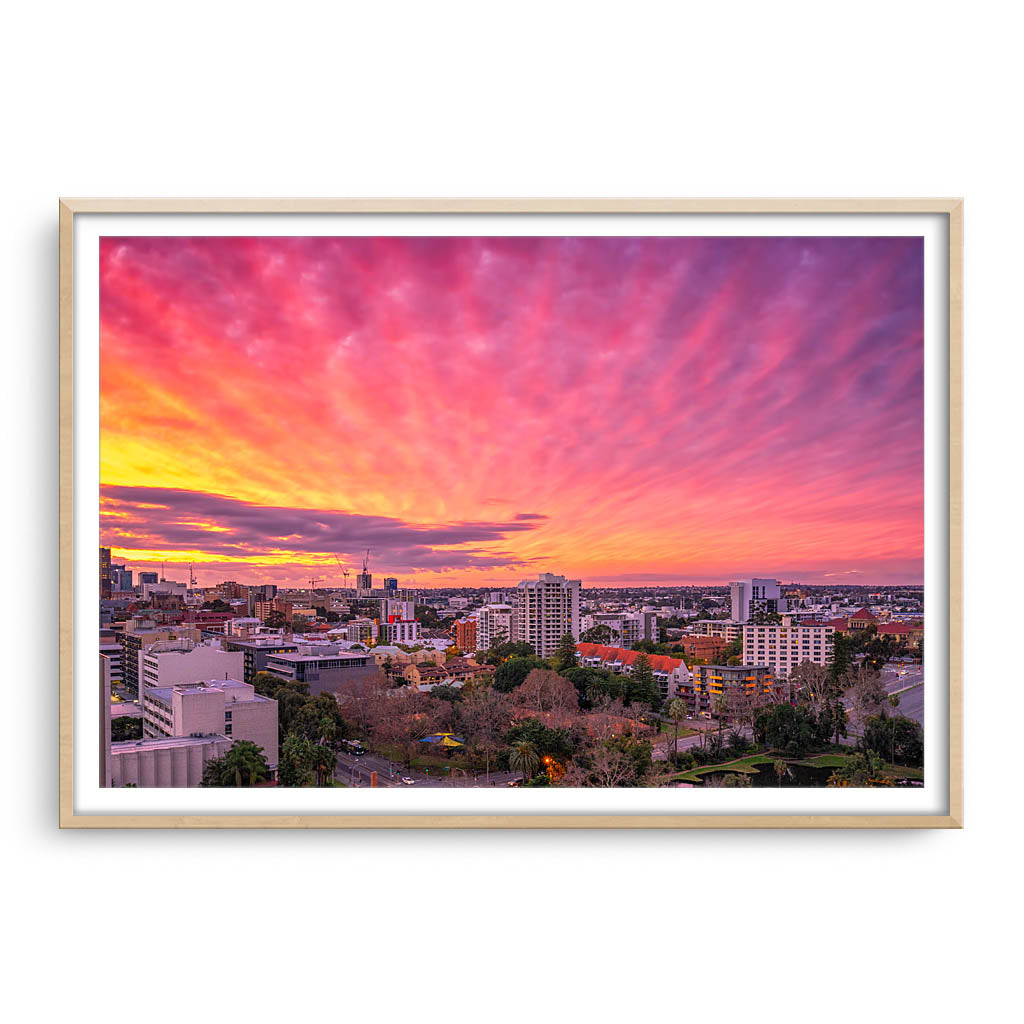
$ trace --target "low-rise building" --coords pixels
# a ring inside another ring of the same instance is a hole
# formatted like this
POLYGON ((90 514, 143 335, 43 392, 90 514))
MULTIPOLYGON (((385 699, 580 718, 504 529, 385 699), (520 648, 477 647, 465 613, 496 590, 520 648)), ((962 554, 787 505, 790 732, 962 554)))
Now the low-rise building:
POLYGON ((342 693, 349 684, 358 684, 380 674, 369 652, 341 651, 336 644, 318 645, 300 645, 296 651, 267 656, 267 670, 284 678, 307 684, 311 695, 315 696, 324 692, 342 693))
POLYGON ((743 706, 745 702, 769 695, 773 692, 774 678, 771 669, 764 665, 752 666, 698 665, 693 668, 692 684, 684 689, 682 696, 689 701, 696 711, 712 710, 716 697, 725 696, 730 709, 734 711, 743 706))
POLYGON ((167 686, 206 679, 229 678, 243 678, 243 653, 225 650, 217 640, 201 644, 189 639, 162 640, 145 646, 139 654, 139 674, 143 687, 167 686))
POLYGON ((111 743, 109 760, 110 774, 108 785, 118 788, 130 785, 142 788, 175 788, 196 787, 200 785, 206 763, 227 753, 233 742, 223 735, 197 737, 185 736, 163 737, 139 741, 111 743))
POLYGON ((589 643, 577 643, 577 660, 582 666, 599 668, 616 673, 632 674, 637 658, 645 656, 650 665, 663 700, 669 700, 676 696, 691 679, 691 673, 684 660, 663 655, 646 655, 638 651, 589 643))
POLYGON ((278 707, 276 701, 256 694, 253 687, 236 679, 224 679, 145 689, 142 701, 143 739, 195 736, 199 737, 222 736, 231 741, 248 740, 263 748, 264 754, 272 770, 276 768, 278 757, 278 707))

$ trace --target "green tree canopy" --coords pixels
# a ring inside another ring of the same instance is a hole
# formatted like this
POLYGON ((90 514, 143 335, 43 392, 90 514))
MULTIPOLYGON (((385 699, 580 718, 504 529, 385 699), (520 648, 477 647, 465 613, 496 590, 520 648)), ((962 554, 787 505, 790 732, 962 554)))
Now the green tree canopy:
POLYGON ((203 776, 200 785, 204 787, 251 787, 269 779, 269 767, 263 752, 263 748, 250 741, 238 740, 222 757, 209 760, 204 767, 203 776))
POLYGON ((577 658, 576 641, 571 632, 566 632, 561 638, 551 660, 551 666, 555 671, 561 672, 577 665, 577 658))
POLYGON ((495 671, 492 685, 495 690, 506 693, 510 692, 523 683, 530 672, 536 668, 548 668, 547 662, 532 656, 530 657, 513 657, 500 664, 495 671))

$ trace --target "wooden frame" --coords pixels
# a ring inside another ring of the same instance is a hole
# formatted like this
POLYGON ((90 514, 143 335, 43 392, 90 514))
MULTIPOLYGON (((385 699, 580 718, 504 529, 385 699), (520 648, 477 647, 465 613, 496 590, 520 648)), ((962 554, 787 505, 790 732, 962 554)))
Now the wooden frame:
POLYGON ((963 400, 962 395, 963 201, 955 198, 683 199, 407 199, 248 199, 214 198, 130 199, 80 198, 59 201, 60 255, 60 626, 59 823, 62 828, 625 828, 664 829, 687 828, 959 828, 963 826, 963 655, 962 464, 963 400), (91 213, 210 213, 214 214, 321 213, 485 213, 936 214, 948 217, 949 429, 949 805, 947 814, 925 815, 589 815, 131 815, 75 814, 73 799, 73 358, 73 310, 74 216, 91 213))

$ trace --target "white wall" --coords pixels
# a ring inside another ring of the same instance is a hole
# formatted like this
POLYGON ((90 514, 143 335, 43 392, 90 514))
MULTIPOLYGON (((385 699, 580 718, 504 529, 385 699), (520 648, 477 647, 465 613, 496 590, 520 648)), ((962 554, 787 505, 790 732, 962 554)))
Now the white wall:
MULTIPOLYGON (((968 549, 968 644, 967 831, 951 834, 595 834, 65 833, 56 832, 56 651, 41 643, 34 681, 5 753, 8 878, 8 999, 57 1020, 90 1006, 144 1006, 148 1022, 180 1020, 180 1000, 153 999, 151 975, 130 969, 121 940, 137 902, 122 887, 141 862, 150 878, 187 880, 188 906, 213 907, 213 941, 236 942, 259 983, 225 986, 223 972, 192 971, 188 1002, 209 1019, 317 1015, 342 1007, 348 1019, 388 1019, 451 1020, 450 994, 458 1007, 485 1005, 494 1020, 522 1019, 522 1001, 559 1020, 629 1020, 637 1014, 770 1021, 825 1014, 833 1021, 899 1020, 1001 1019, 1016 1002, 1013 921, 1020 917, 1017 728, 989 728, 992 686, 1001 686, 985 603, 1018 557, 1019 475, 1008 472, 1006 439, 1019 437, 1020 293, 1019 6, 993 3, 727 4, 467 3, 223 5, 185 1, 173 7, 128 3, 14 5, 7 13, 8 48, 0 68, 5 104, 1 330, 9 401, 1 403, 10 479, 18 480, 18 500, 4 503, 9 580, 56 579, 57 195, 967 195, 968 549), (467 924, 471 942, 418 935, 419 923, 440 914, 467 924), (741 945, 767 935, 756 955, 689 957, 689 952, 741 945), (273 970, 259 970, 263 938, 250 951, 246 936, 273 937, 273 970), (223 874, 209 864, 229 864, 238 899, 225 906, 223 874), (606 935, 612 969, 596 969, 606 935), (794 972, 784 970, 785 951, 800 954, 794 972), (789 865, 790 884, 767 883, 789 865)), ((159 948, 194 950, 197 920, 185 909, 159 921, 159 948)), ((999 690, 999 721, 1020 723, 1023 690, 999 690)))

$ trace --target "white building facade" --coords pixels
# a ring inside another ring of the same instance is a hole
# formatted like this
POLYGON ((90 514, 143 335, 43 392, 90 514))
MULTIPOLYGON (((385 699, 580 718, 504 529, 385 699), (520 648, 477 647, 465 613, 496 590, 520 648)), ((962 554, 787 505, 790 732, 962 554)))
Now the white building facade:
POLYGON ((781 625, 746 624, 743 628, 743 664, 749 666, 765 665, 771 668, 777 678, 787 677, 792 668, 807 661, 820 666, 830 664, 834 653, 834 627, 817 622, 798 622, 793 616, 783 615, 781 625))
POLYGON ((519 582, 516 592, 516 597, 513 641, 530 643, 540 658, 550 657, 555 651, 562 636, 569 633, 578 641, 580 634, 580 580, 568 580, 564 577, 542 572, 537 579, 519 582))
POLYGON ((503 603, 492 603, 483 606, 475 613, 476 623, 476 651, 487 650, 496 643, 512 640, 514 610, 512 605, 503 603))
POLYGON ((778 579, 752 578, 751 579, 730 583, 731 617, 734 621, 744 623, 759 612, 772 612, 781 613, 787 611, 787 602, 781 595, 781 587, 778 579))

